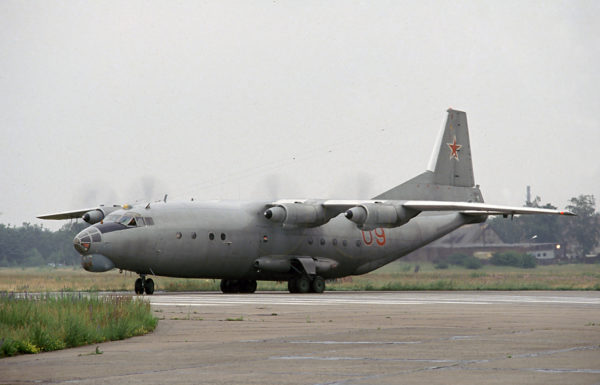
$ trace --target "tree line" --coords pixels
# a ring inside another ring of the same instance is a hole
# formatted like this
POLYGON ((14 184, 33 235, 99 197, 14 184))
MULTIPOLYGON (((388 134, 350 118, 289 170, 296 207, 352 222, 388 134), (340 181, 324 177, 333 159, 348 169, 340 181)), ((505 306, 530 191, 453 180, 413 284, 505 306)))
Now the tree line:
MULTIPOLYGON (((574 257, 583 257, 587 255, 594 254, 600 240, 600 214, 595 211, 595 199, 593 195, 581 195, 570 199, 565 209, 576 214, 577 216, 523 215, 507 220, 499 216, 488 221, 491 227, 505 243, 557 243, 567 247, 567 255, 574 257)), ((531 202, 526 202, 525 206, 541 208, 557 209, 557 207, 549 203, 541 204, 541 197, 537 197, 531 202)))
POLYGON ((62 265, 67 266, 80 264, 80 256, 73 247, 73 239, 75 235, 89 225, 85 222, 66 224, 57 231, 51 231, 43 226, 24 223, 20 227, 0 224, 0 267, 31 266, 38 266, 50 264, 57 266, 62 265))

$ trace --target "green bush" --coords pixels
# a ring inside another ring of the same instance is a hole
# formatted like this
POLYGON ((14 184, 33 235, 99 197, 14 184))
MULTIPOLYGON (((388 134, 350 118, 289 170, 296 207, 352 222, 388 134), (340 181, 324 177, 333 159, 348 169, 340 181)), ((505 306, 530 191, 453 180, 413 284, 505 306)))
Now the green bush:
POLYGON ((483 265, 483 264, 480 259, 473 256, 470 256, 464 260, 464 266, 468 269, 474 269, 472 270, 480 269, 483 265))
POLYGON ((520 253, 515 251, 508 251, 502 252, 494 253, 490 261, 491 264, 499 266, 508 266, 524 268, 535 268, 537 265, 537 261, 535 257, 531 255, 527 254, 520 253))
POLYGON ((435 264, 435 269, 448 269, 449 265, 448 263, 443 261, 440 261, 435 264))
POLYGON ((446 260, 449 264, 461 266, 464 266, 464 261, 470 256, 463 254, 452 254, 446 258, 446 260))
MULTIPOLYGON (((482 261, 477 258, 471 255, 459 254, 453 254, 446 258, 446 262, 450 264, 464 267, 470 269, 478 269, 483 266, 482 261)), ((444 263, 441 260, 440 263, 444 263)))

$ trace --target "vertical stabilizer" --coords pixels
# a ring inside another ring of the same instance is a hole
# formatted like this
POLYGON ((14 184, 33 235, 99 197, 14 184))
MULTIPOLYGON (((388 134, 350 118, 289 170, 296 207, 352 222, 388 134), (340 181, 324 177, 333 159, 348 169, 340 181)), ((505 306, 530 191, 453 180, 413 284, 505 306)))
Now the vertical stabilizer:
POLYGON ((448 114, 435 164, 434 175, 434 183, 441 185, 468 187, 474 187, 474 181, 471 152, 469 138, 466 114, 465 112, 448 109, 448 114))
POLYGON ((430 166, 434 166, 433 170, 428 170, 404 183, 389 190, 373 198, 375 199, 406 200, 410 199, 476 202, 484 202, 479 187, 475 187, 466 112, 448 109, 446 123, 435 147, 430 166))

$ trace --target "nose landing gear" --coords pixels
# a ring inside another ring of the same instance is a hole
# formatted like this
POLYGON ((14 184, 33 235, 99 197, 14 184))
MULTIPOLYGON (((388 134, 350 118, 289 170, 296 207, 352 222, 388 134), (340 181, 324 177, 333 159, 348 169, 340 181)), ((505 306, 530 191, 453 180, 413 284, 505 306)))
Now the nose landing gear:
POLYGON ((140 275, 140 279, 139 277, 135 282, 135 293, 139 295, 145 294, 144 293, 144 292, 149 295, 152 295, 154 292, 154 283, 152 279, 147 279, 146 280, 145 275, 140 275))

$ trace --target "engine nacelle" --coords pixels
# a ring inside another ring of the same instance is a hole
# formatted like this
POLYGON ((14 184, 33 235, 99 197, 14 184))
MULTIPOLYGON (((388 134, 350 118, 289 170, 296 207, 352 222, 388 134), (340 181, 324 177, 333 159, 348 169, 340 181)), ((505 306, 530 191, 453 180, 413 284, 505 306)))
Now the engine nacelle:
POLYGON ((264 212, 264 217, 274 222, 281 223, 285 226, 292 227, 314 227, 319 226, 325 223, 330 219, 326 214, 325 209, 320 205, 301 203, 287 203, 275 205, 264 212))
POLYGON ((401 205, 396 206, 392 205, 387 205, 379 203, 370 203, 357 206, 346 211, 345 217, 357 224, 358 227, 365 230, 370 230, 381 227, 388 228, 397 227, 407 223, 411 219, 419 214, 420 211, 408 209, 401 205))
POLYGON ((114 263, 108 258, 104 256, 99 254, 93 255, 87 255, 82 257, 81 262, 82 267, 86 270, 90 272, 104 272, 115 268, 114 263))
POLYGON ((92 210, 85 213, 82 217, 82 219, 86 222, 90 224, 94 224, 99 222, 103 220, 105 216, 103 211, 96 209, 97 210, 92 210))

